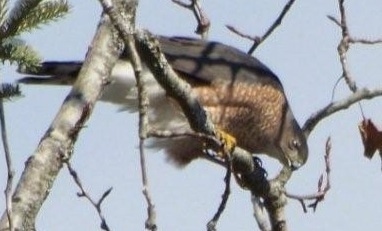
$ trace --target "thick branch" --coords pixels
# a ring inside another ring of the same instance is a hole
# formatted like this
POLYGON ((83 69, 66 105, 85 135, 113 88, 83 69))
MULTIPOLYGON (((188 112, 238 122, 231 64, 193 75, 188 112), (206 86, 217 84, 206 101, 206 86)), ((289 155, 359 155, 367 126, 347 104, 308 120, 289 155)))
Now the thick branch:
MULTIPOLYGON (((110 28, 109 18, 103 16, 95 36, 91 45, 85 62, 80 72, 77 80, 71 91, 65 100, 56 117, 40 142, 34 154, 29 158, 12 198, 12 209, 15 229, 22 230, 35 230, 35 219, 40 208, 49 194, 57 175, 61 169, 63 164, 63 159, 69 159, 72 154, 72 148, 82 127, 89 117, 100 94, 105 84, 108 80, 111 70, 120 54, 117 49, 116 38, 110 28)), ((6 215, 3 215, 0 222, 0 230, 8 230, 8 220, 6 215)))
POLYGON ((262 202, 258 196, 252 195, 251 201, 252 201, 254 213, 254 216, 257 222, 258 226, 261 231, 270 231, 271 229, 268 217, 268 214, 262 202))

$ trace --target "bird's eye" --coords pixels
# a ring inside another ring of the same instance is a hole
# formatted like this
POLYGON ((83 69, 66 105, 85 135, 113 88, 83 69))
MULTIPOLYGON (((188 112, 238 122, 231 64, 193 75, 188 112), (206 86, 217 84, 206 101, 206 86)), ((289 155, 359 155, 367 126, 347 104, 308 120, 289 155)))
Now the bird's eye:
POLYGON ((292 140, 291 141, 289 145, 289 147, 291 150, 295 150, 299 148, 300 146, 300 142, 294 139, 292 140))

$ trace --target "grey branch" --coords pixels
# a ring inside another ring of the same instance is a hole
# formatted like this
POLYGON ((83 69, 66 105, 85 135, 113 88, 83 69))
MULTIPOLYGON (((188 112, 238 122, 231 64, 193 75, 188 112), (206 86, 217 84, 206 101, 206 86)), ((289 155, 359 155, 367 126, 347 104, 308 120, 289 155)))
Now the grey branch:
POLYGON ((8 221, 9 229, 10 231, 14 231, 13 219, 12 204, 12 192, 14 173, 11 156, 8 143, 8 139, 6 127, 5 116, 3 100, 3 98, 0 98, 0 117, 1 133, 3 146, 7 169, 7 178, 5 192, 4 190, 6 205, 6 211, 5 211, 8 221))
POLYGON ((87 199, 92 205, 96 210, 99 217, 101 221, 101 226, 100 224, 101 229, 106 231, 110 231, 110 229, 102 212, 102 211, 101 207, 102 203, 110 193, 112 189, 113 188, 110 188, 104 192, 100 199, 96 202, 85 189, 77 173, 73 167, 71 166, 70 162, 66 161, 65 164, 66 164, 70 174, 75 182, 76 184, 79 188, 81 192, 77 193, 78 197, 83 197, 87 199))
POLYGON ((198 24, 195 33, 201 35, 202 39, 207 39, 209 29, 211 24, 209 19, 203 9, 202 10, 201 4, 199 0, 189 0, 192 1, 188 4, 180 0, 172 0, 174 3, 180 6, 190 10, 192 11, 198 24))
POLYGON ((314 202, 308 205, 308 207, 313 209, 313 211, 315 211, 319 203, 320 202, 324 200, 325 196, 330 189, 331 187, 330 178, 331 168, 330 161, 331 141, 330 137, 329 137, 326 142, 324 159, 325 159, 325 177, 323 173, 321 175, 318 182, 318 189, 316 193, 308 195, 297 195, 286 192, 286 196, 289 198, 294 199, 299 201, 302 206, 305 213, 307 212, 307 207, 305 203, 306 200, 314 200, 314 202), (326 180, 325 185, 323 185, 323 184, 324 177, 326 180))
POLYGON ((268 218, 268 214, 262 202, 258 196, 252 195, 252 201, 254 213, 254 216, 261 231, 270 231, 271 229, 268 218))
MULTIPOLYGON (((22 230, 35 230, 35 219, 37 214, 48 195, 59 172, 62 168, 64 160, 70 159, 72 155, 72 148, 81 130, 91 113, 97 100, 109 78, 110 72, 121 52, 118 48, 117 42, 107 17, 103 16, 86 58, 85 62, 80 72, 77 80, 52 123, 41 140, 35 152, 27 161, 23 172, 13 195, 12 208, 15 229, 22 230)), ((2 215, 0 223, 0 230, 8 230, 8 220, 6 214, 2 215)))
POLYGON ((230 186, 232 170, 230 160, 228 160, 228 156, 226 154, 226 162, 225 160, 226 166, 226 174, 224 178, 225 185, 225 189, 222 196, 222 200, 219 206, 217 211, 214 215, 212 219, 207 223, 207 231, 216 231, 216 225, 220 217, 224 211, 229 198, 230 192, 230 186))
POLYGON ((261 43, 265 41, 274 31, 278 26, 280 26, 282 21, 291 8, 295 1, 296 0, 289 0, 284 6, 281 12, 274 22, 273 23, 262 36, 250 36, 243 33, 242 33, 234 27, 230 25, 225 26, 229 29, 229 30, 240 36, 248 39, 254 42, 253 43, 253 44, 247 53, 249 54, 253 54, 253 53, 261 43))
POLYGON ((347 53, 349 49, 351 44, 357 44, 355 43, 362 44, 371 45, 375 44, 382 43, 382 39, 371 40, 367 39, 353 37, 350 33, 347 21, 345 6, 344 7, 345 0, 338 0, 338 5, 340 13, 340 21, 333 16, 326 16, 334 23, 341 28, 342 37, 338 45, 337 49, 342 69, 342 76, 345 80, 349 88, 352 92, 356 92, 358 90, 356 84, 351 75, 347 62, 347 53))
POLYGON ((104 10, 109 16, 114 26, 125 44, 125 48, 128 52, 135 74, 138 89, 139 115, 139 138, 140 140, 139 145, 140 161, 143 190, 142 191, 146 200, 148 208, 147 207, 148 217, 145 223, 145 228, 153 231, 157 230, 155 207, 150 194, 148 179, 147 174, 147 169, 144 148, 144 142, 147 137, 149 126, 147 113, 149 104, 146 86, 145 87, 146 78, 142 73, 142 67, 140 58, 136 50, 133 32, 135 29, 135 13, 138 2, 135 0, 125 2, 126 6, 125 8, 122 4, 113 4, 110 2, 99 0, 104 10))
POLYGON ((311 132, 319 122, 333 114, 341 110, 347 109, 352 105, 362 100, 369 99, 382 95, 382 88, 378 88, 373 90, 365 89, 360 89, 348 97, 344 99, 330 103, 310 116, 310 118, 304 123, 303 130, 307 138, 311 132))

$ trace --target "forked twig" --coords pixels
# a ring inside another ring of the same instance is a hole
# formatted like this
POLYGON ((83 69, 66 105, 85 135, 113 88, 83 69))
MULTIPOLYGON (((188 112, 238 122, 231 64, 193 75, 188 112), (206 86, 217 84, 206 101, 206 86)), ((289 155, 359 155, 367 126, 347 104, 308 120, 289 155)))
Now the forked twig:
POLYGON ((209 28, 211 23, 206 14, 202 8, 199 0, 190 0, 191 2, 187 4, 188 3, 183 2, 180 0, 173 0, 171 1, 180 6, 190 10, 192 11, 198 24, 195 33, 201 35, 202 39, 207 39, 208 33, 209 28))
MULTIPOLYGON (((366 99, 370 99, 382 95, 382 88, 378 89, 370 90, 365 88, 363 89, 358 89, 355 82, 352 77, 347 63, 347 52, 349 49, 351 44, 359 43, 362 44, 371 45, 379 43, 382 43, 382 39, 371 40, 365 39, 355 38, 350 34, 349 29, 347 23, 346 13, 344 4, 345 0, 338 0, 338 4, 340 13, 340 21, 333 16, 328 15, 327 18, 341 28, 342 37, 337 48, 338 53, 342 69, 342 73, 340 79, 344 78, 349 88, 352 92, 354 93, 342 100, 339 100, 335 102, 332 102, 315 113, 306 121, 303 127, 304 132, 307 137, 317 124, 323 119, 340 110, 346 109, 355 103, 359 103, 362 112, 362 108, 359 101, 366 99)), ((334 92, 331 94, 334 95, 334 92)))
POLYGON ((224 161, 221 160, 214 156, 208 155, 206 153, 206 158, 213 162, 226 167, 226 174, 224 178, 225 185, 225 189, 223 193, 221 202, 216 212, 211 220, 207 224, 207 230, 212 231, 216 230, 216 225, 222 213, 223 213, 229 198, 230 192, 230 186, 232 170, 231 161, 229 157, 230 156, 229 152, 222 147, 222 142, 213 135, 208 135, 203 133, 191 132, 179 132, 151 130, 148 134, 149 137, 164 138, 174 138, 188 136, 207 140, 213 142, 218 146, 224 151, 224 161))
POLYGON ((344 78, 350 90, 354 93, 358 90, 356 84, 351 75, 347 62, 347 53, 350 47, 350 44, 356 44, 356 43, 368 45, 372 45, 382 43, 382 39, 371 40, 360 38, 354 38, 350 33, 349 28, 347 22, 346 12, 344 4, 345 0, 338 0, 338 4, 340 13, 340 21, 333 16, 328 15, 327 17, 338 26, 341 28, 342 37, 338 45, 337 49, 342 69, 342 73, 341 77, 344 78))
POLYGON ((247 53, 249 54, 253 54, 257 47, 269 37, 278 26, 280 26, 282 21, 291 8, 295 1, 296 0, 289 0, 284 6, 282 11, 281 11, 279 15, 273 23, 268 29, 262 36, 249 36, 244 34, 240 32, 232 26, 227 25, 227 28, 231 31, 240 36, 248 39, 254 42, 253 43, 253 44, 247 53))
POLYGON ((110 229, 107 224, 106 220, 103 215, 102 212, 101 206, 103 202, 110 193, 112 189, 112 187, 105 191, 99 200, 96 202, 89 194, 84 188, 82 183, 77 173, 72 167, 70 163, 71 162, 65 161, 65 163, 68 169, 70 174, 81 191, 77 193, 78 198, 79 197, 83 197, 87 199, 93 206, 96 210, 100 219, 101 219, 101 226, 100 224, 101 229, 106 231, 110 231, 110 229))
POLYGON ((288 198, 294 199, 299 201, 302 206, 304 212, 306 213, 307 211, 307 207, 313 209, 313 211, 316 211, 317 205, 318 207, 319 202, 323 201, 327 193, 330 189, 331 188, 330 179, 330 171, 331 173, 330 161, 331 141, 330 137, 329 137, 326 142, 325 153, 324 157, 325 161, 325 178, 323 173, 321 175, 318 182, 318 189, 316 193, 309 195, 298 195, 287 193, 288 192, 285 193, 288 198), (308 200, 312 200, 314 201, 307 206, 306 207, 305 201, 308 200), (323 185, 324 177, 326 180, 325 185, 323 185))

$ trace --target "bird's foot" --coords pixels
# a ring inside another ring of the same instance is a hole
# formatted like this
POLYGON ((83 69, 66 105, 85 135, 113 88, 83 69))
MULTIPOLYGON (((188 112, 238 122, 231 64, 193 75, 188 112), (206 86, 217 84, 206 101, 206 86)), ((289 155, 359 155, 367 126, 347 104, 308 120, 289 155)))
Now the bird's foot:
POLYGON ((236 138, 231 135, 223 130, 217 129, 216 134, 216 136, 222 144, 222 150, 218 152, 218 156, 222 158, 223 158, 228 154, 232 153, 235 148, 237 143, 236 138))

